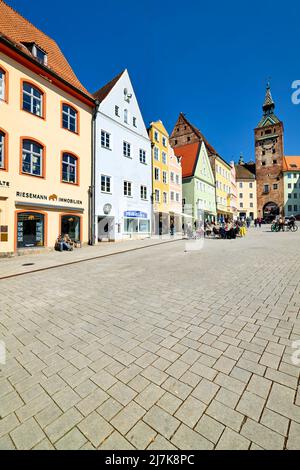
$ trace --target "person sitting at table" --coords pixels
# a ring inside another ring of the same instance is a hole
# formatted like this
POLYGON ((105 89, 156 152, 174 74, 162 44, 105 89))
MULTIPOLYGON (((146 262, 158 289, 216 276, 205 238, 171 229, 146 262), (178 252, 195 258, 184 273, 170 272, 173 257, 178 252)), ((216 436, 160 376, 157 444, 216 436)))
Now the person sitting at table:
POLYGON ((62 241, 63 245, 63 249, 68 251, 72 251, 73 249, 73 242, 70 238, 68 234, 65 234, 63 237, 62 241))

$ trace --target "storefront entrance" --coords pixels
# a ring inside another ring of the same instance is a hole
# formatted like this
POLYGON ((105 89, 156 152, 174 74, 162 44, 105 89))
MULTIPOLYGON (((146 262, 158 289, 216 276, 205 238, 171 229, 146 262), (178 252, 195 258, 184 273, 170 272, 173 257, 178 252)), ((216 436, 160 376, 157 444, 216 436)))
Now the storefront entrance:
POLYGON ((20 248, 39 247, 44 246, 44 215, 42 214, 31 212, 23 212, 17 214, 17 247, 20 248))
POLYGON ((102 217, 98 217, 98 241, 105 241, 114 240, 115 238, 115 218, 113 217, 108 216, 104 216, 102 217))
POLYGON ((271 223, 279 214, 279 207, 276 203, 272 202, 268 202, 263 208, 263 217, 267 223, 271 223))
POLYGON ((76 241, 80 241, 81 239, 80 226, 80 217, 72 215, 63 215, 61 218, 61 234, 62 236, 68 234, 71 240, 76 241))

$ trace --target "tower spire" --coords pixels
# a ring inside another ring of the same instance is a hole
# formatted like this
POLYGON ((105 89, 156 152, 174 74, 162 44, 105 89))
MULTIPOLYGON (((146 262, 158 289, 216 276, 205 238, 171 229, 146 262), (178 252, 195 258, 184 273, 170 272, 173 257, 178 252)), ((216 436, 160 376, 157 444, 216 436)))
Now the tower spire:
POLYGON ((275 108, 275 104, 272 97, 270 85, 270 82, 268 82, 266 88, 266 93, 264 102, 263 107, 264 115, 269 115, 273 113, 275 108))

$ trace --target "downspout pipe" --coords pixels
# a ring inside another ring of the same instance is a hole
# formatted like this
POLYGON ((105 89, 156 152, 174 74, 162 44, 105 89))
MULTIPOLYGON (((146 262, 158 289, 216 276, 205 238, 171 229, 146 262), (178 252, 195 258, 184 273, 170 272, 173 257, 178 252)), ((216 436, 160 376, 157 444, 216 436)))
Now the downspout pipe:
POLYGON ((95 105, 93 109, 92 120, 92 131, 91 129, 92 137, 91 147, 92 152, 91 167, 91 185, 89 189, 90 210, 89 233, 89 245, 95 245, 95 194, 96 174, 95 170, 96 164, 96 148, 97 150, 96 141, 96 121, 99 108, 100 104, 100 100, 95 100, 95 105))

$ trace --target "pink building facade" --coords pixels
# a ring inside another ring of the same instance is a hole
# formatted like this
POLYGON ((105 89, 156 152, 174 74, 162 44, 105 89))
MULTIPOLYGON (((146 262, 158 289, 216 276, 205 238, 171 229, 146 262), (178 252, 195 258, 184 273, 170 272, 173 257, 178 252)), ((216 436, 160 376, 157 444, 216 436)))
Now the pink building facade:
POLYGON ((182 231, 182 175, 181 158, 176 156, 172 147, 169 144, 169 151, 170 185, 169 205, 171 233, 178 233, 182 231))

